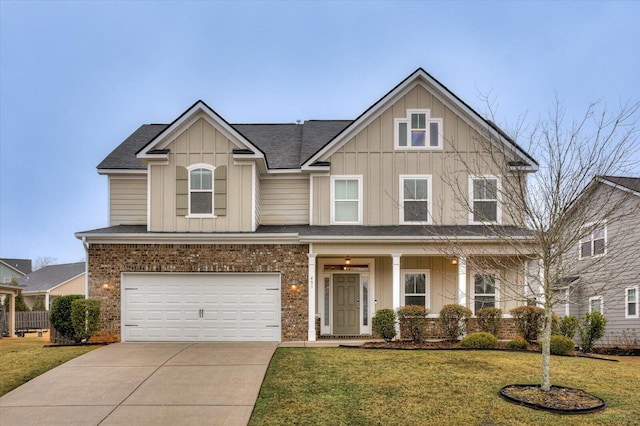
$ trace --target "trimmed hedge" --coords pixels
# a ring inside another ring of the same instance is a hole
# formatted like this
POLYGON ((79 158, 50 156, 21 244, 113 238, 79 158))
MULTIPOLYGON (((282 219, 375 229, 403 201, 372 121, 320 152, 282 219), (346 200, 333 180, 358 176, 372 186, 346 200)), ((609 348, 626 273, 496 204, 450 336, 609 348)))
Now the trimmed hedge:
POLYGON ((510 310, 510 313, 514 316, 517 330, 520 335, 526 340, 530 342, 536 341, 544 323, 545 311, 541 308, 533 306, 521 306, 510 310))
POLYGON ((401 330, 404 330, 409 333, 412 341, 418 343, 424 341, 426 334, 426 316, 428 312, 424 306, 418 305, 406 305, 398 309, 398 318, 401 325, 401 330))
POLYGON ((466 323, 468 318, 472 316, 472 311, 468 308, 458 304, 449 304, 442 307, 440 314, 440 318, 445 334, 450 341, 456 341, 459 337, 463 335, 466 330, 466 323))
POLYGON ((559 331, 560 335, 564 336, 571 339, 575 337, 576 332, 579 328, 580 324, 578 318, 574 316, 569 315, 564 317, 560 320, 559 327, 559 331))
POLYGON ((50 311, 50 321, 53 327, 61 334, 65 337, 75 340, 75 332, 72 319, 72 304, 74 300, 84 299, 84 295, 67 295, 54 298, 50 311))
POLYGON ((397 333, 395 328, 396 320, 396 314, 394 310, 390 309, 379 309, 376 313, 372 319, 373 330, 381 337, 388 342, 394 339, 397 333))
POLYGON ((552 335, 550 341, 550 353, 554 355, 571 355, 574 351, 574 342, 567 337, 559 335, 552 335))
POLYGON ((525 350, 527 349, 529 345, 527 341, 523 338, 522 337, 518 337, 516 338, 511 340, 506 343, 506 348, 509 349, 514 349, 525 350))
POLYGON ((479 326, 481 331, 490 333, 497 337, 499 331, 502 318, 502 310, 498 308, 492 307, 489 307, 478 310, 476 314, 478 321, 479 326))
POLYGON ((97 331, 99 324, 100 307, 101 301, 97 299, 80 299, 72 301, 71 305, 71 315, 74 332, 74 338, 78 341, 84 341, 90 339, 93 334, 97 331))
POLYGON ((496 336, 490 333, 486 332, 476 332, 478 333, 473 333, 466 336, 461 340, 461 346, 465 348, 486 349, 494 349, 498 346, 498 341, 496 336))

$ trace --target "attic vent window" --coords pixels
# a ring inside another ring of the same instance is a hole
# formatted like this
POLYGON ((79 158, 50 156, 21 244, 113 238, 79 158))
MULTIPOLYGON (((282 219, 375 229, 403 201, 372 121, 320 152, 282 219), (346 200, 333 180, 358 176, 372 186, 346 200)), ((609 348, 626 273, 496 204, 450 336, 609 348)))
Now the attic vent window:
POLYGON ((421 110, 407 110, 407 116, 403 118, 395 118, 395 148, 399 150, 438 150, 442 149, 442 118, 431 118, 430 110, 425 109, 421 110))

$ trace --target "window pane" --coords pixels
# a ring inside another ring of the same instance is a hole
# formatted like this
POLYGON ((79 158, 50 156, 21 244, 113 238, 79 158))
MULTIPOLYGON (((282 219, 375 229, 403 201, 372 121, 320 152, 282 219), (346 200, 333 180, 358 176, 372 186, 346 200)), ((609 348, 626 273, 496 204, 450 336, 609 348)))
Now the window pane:
POLYGON ((599 229, 594 231, 593 236, 594 240, 600 239, 604 239, 604 229, 602 228, 599 229))
POLYGON ((212 188, 212 172, 209 170, 205 169, 201 169, 201 188, 199 189, 211 190, 212 188))
POLYGON ((201 169, 195 169, 197 170, 192 170, 190 173, 190 189, 202 189, 201 186, 201 172, 200 174, 201 169))
POLYGON ((428 201, 404 201, 404 222, 411 222, 428 221, 428 201))
POLYGON ((591 255, 591 242, 589 241, 585 242, 582 242, 581 245, 581 257, 587 257, 591 255))
POLYGON ((405 296, 405 305, 416 305, 425 306, 425 296, 405 296))
POLYGON ((334 182, 335 188, 334 195, 336 200, 346 199, 347 197, 347 181, 345 180, 335 180, 334 182))
POLYGON ((477 296, 475 299, 475 312, 477 312, 481 309, 489 307, 495 307, 495 297, 493 296, 477 296))
POLYGON ((329 315, 330 307, 330 281, 329 277, 325 277, 324 282, 324 324, 325 326, 329 326, 329 321, 330 313, 329 315))
POLYGON ((435 122, 437 123, 430 123, 430 146, 433 147, 437 147, 439 144, 439 140, 438 136, 439 130, 439 123, 435 122))
POLYGON ((636 302, 637 301, 636 296, 636 290, 634 289, 628 289, 627 292, 627 301, 630 303, 636 302))
POLYGON ((415 282, 412 274, 406 274, 405 277, 405 288, 404 290, 406 294, 411 294, 416 293, 415 290, 415 282))
POLYGON ((604 239, 598 239, 600 240, 595 240, 593 243, 593 254, 595 255, 599 255, 604 254, 605 250, 605 248, 604 239))
POLYGON ((473 196, 474 200, 479 199, 484 199, 485 197, 485 181, 481 179, 475 179, 477 180, 473 180, 473 196))
POLYGON ((412 131, 411 134, 412 139, 411 144, 411 146, 416 147, 417 147, 425 146, 426 135, 426 131, 412 131))
POLYGON ((423 274, 416 274, 415 273, 414 278, 416 285, 416 289, 415 293, 423 294, 426 292, 425 279, 425 275, 423 274))
POLYGON ((636 303, 629 303, 628 306, 628 314, 629 316, 633 316, 637 315, 636 310, 636 303))
POLYGON ((399 123, 399 125, 398 144, 402 147, 407 146, 408 124, 406 123, 399 123))
POLYGON ((419 179, 415 181, 415 198, 419 200, 427 200, 428 198, 428 183, 426 179, 419 179))
POLYGON ((474 201, 473 210, 474 217, 474 221, 479 222, 493 222, 497 221, 497 201, 474 201))
POLYGON ((474 292, 477 294, 495 294, 495 276, 488 274, 476 274, 474 278, 474 292))
POLYGON ((411 125, 412 129, 426 129, 426 114, 412 114, 411 117, 411 125))
POLYGON ((335 222, 358 222, 358 201, 335 201, 335 222))
POLYGON ((497 180, 495 179, 488 179, 486 180, 485 181, 485 198, 488 199, 497 199, 497 180))
POLYGON ((212 214, 212 192, 191 192, 191 208, 190 212, 193 214, 212 214))
POLYGON ((368 325, 369 308, 368 307, 368 277, 363 275, 362 280, 362 286, 363 308, 363 325, 366 326, 368 325))
POLYGON ((602 308, 601 299, 597 298, 599 299, 592 299, 590 302, 590 311, 593 312, 598 312, 602 313, 602 308))
POLYGON ((356 180, 349 180, 347 181, 346 182, 346 198, 352 200, 356 200, 359 198, 358 195, 358 181, 356 180))
POLYGON ((414 200, 416 197, 416 181, 412 179, 405 179, 404 182, 404 199, 407 200, 414 200))

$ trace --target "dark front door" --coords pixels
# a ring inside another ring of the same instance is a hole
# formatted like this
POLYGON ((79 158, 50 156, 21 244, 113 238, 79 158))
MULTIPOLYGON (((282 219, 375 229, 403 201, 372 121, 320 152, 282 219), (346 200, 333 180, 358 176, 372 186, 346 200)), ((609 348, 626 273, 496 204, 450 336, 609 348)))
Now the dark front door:
POLYGON ((333 280, 333 334, 350 335, 354 335, 359 334, 359 274, 335 274, 333 280))

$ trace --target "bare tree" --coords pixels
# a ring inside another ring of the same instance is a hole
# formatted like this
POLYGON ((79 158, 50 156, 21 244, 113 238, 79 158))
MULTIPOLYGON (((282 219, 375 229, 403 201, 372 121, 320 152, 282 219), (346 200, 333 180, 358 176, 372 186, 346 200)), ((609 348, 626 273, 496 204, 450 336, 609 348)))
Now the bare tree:
POLYGON ((57 259, 52 257, 44 256, 38 256, 34 262, 34 271, 55 263, 57 259))
MULTIPOLYGON (((501 270, 499 279, 501 300, 510 299, 525 303, 534 299, 546 312, 541 342, 542 350, 541 387, 544 392, 550 390, 550 342, 553 307, 561 303, 576 303, 582 288, 603 282, 595 271, 604 271, 603 263, 615 261, 614 256, 594 256, 579 260, 579 249, 586 236, 598 231, 605 223, 609 226, 639 212, 625 208, 626 197, 612 188, 597 184, 597 176, 628 175, 638 168, 639 144, 638 114, 640 103, 621 106, 618 112, 612 114, 600 103, 590 104, 582 118, 567 125, 561 104, 557 100, 549 118, 541 120, 525 135, 520 124, 514 136, 510 138, 491 123, 486 128, 478 130, 474 148, 456 151, 450 154, 456 158, 458 166, 445 174, 446 184, 460 206, 467 206, 464 215, 487 216, 486 222, 495 222, 495 212, 479 203, 472 203, 467 176, 500 176, 497 180, 486 179, 481 189, 498 200, 501 209, 502 225, 485 225, 485 232, 507 248, 504 255, 486 255, 482 249, 470 249, 451 238, 446 239, 446 252, 464 256, 475 270, 501 270), (525 150, 540 163, 535 174, 514 147, 512 152, 499 139, 525 140, 525 150)), ((640 253, 640 241, 627 239, 608 241, 608 245, 621 244, 640 253)), ((630 251, 618 249, 610 252, 630 256, 630 251)))

